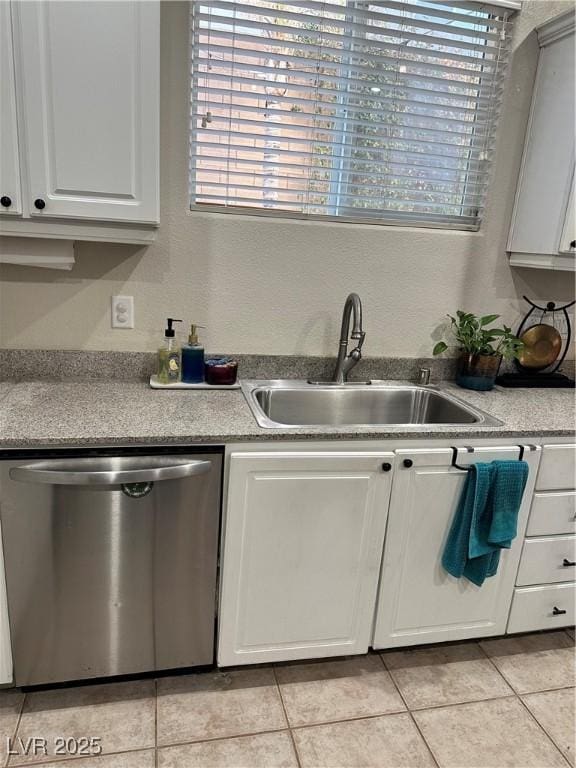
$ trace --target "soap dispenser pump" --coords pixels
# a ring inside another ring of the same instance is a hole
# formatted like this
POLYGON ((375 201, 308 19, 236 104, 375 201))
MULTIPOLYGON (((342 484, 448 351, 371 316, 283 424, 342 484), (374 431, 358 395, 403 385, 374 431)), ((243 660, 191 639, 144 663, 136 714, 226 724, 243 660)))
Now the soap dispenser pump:
POLYGON ((198 329, 205 327, 191 323, 188 344, 183 345, 182 350, 182 381, 186 383, 204 383, 204 347, 198 342, 198 329))
POLYGON ((173 323, 183 321, 172 318, 167 318, 167 326, 164 333, 163 345, 158 349, 158 379, 161 383, 168 384, 180 381, 181 371, 181 353, 180 346, 175 336, 175 331, 173 327, 173 323))

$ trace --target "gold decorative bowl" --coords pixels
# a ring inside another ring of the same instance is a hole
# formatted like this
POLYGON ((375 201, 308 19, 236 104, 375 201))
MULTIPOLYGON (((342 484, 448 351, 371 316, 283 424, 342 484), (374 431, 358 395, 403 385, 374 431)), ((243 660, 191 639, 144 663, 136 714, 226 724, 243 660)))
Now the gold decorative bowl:
POLYGON ((560 354, 562 347, 562 339, 560 333, 553 326, 541 323, 530 327, 524 332, 520 338, 524 345, 518 357, 518 362, 522 367, 533 370, 541 370, 553 364, 560 354))

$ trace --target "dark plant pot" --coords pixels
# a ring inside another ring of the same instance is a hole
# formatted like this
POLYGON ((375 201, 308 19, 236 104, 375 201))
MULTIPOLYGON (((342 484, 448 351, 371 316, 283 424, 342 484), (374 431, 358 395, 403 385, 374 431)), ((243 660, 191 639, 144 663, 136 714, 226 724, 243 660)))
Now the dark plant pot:
POLYGON ((490 355, 472 354, 464 352, 460 356, 458 362, 458 368, 456 378, 456 383, 460 386, 468 389, 484 391, 493 389, 502 358, 500 355, 490 355))

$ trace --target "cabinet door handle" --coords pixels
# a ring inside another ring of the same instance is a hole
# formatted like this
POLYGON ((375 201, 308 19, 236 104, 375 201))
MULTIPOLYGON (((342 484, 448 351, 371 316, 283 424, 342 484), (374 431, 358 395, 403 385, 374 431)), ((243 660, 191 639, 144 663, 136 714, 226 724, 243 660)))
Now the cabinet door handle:
POLYGON ((42 210, 44 209, 46 205, 45 201, 41 198, 38 198, 34 200, 34 205, 38 210, 42 210))
POLYGON ((566 558, 564 558, 562 564, 565 567, 572 567, 576 566, 576 562, 575 561, 571 561, 566 558))
POLYGON ((10 197, 8 196, 2 196, 0 199, 0 203, 3 207, 7 208, 11 206, 12 205, 12 201, 10 197))
POLYGON ((386 462, 382 464, 382 470, 385 472, 389 472, 392 468, 392 467, 391 463, 386 462))
POLYGON ((553 615, 562 615, 567 613, 567 611, 566 610, 560 609, 555 606, 554 606, 552 611, 553 615))
POLYGON ((403 462, 403 464, 405 468, 409 468, 413 466, 413 460, 409 459, 404 459, 403 462))

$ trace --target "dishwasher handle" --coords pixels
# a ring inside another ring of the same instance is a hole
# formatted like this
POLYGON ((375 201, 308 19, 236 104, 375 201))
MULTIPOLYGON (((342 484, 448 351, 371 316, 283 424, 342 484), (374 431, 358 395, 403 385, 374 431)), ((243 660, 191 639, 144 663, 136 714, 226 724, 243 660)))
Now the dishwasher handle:
POLYGON ((22 482, 61 485, 87 486, 96 485, 112 485, 170 480, 201 475, 210 472, 212 465, 211 461, 171 458, 154 458, 154 461, 121 457, 112 458, 41 461, 11 468, 9 474, 11 479, 22 482))

